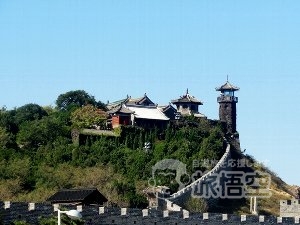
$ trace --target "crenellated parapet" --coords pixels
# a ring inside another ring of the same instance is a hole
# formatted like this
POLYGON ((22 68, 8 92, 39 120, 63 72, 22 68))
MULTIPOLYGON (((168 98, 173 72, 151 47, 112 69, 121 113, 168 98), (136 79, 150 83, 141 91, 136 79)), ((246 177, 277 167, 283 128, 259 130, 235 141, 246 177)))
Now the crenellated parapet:
POLYGON ((290 200, 281 200, 280 203, 280 216, 285 217, 300 217, 300 199, 292 199, 290 200))
MULTIPOLYGON (((97 206, 64 206, 65 209, 76 209, 80 211, 83 217, 82 218, 86 224, 92 225, 105 224, 124 225, 128 224, 147 225, 162 225, 166 224, 175 225, 196 224, 200 224, 204 223, 209 224, 256 224, 290 224, 299 223, 299 217, 294 217, 287 218, 279 217, 258 215, 260 216, 248 215, 216 214, 214 213, 194 213, 184 210, 174 212, 167 210, 162 211, 158 210, 150 209, 113 208, 97 206)), ((50 204, 44 203, 7 202, 0 202, 1 207, 0 212, 2 216, 1 219, 2 224, 10 224, 15 221, 25 221, 30 224, 38 224, 41 217, 48 218, 57 216, 56 208, 57 210, 57 205, 54 206, 50 204)))

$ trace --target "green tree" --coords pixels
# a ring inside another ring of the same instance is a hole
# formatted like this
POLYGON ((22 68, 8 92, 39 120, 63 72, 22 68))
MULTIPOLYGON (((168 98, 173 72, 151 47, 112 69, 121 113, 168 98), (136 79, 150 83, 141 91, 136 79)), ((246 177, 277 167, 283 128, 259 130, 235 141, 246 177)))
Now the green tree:
POLYGON ((75 110, 75 111, 71 113, 71 123, 72 121, 74 127, 79 128, 90 128, 95 125, 98 126, 104 125, 103 124, 105 120, 106 120, 107 116, 106 112, 91 105, 87 105, 85 106, 84 106, 75 110))
POLYGON ((15 134, 18 132, 18 127, 15 120, 16 110, 10 110, 8 111, 4 109, 0 110, 0 126, 6 128, 7 131, 12 133, 15 134))
POLYGON ((7 147, 7 146, 11 141, 10 133, 7 132, 5 128, 1 127, 0 128, 0 149, 3 149, 7 147))
POLYGON ((31 121, 27 121, 23 123, 20 127, 20 130, 17 135, 17 142, 21 147, 30 148, 36 148, 42 145, 46 145, 48 142, 52 142, 57 138, 60 136, 69 136, 69 132, 70 130, 56 118, 54 117, 44 117, 43 119, 39 120, 31 121))
POLYGON ((81 107, 85 105, 90 105, 88 104, 95 106, 104 110, 106 109, 104 104, 101 101, 97 102, 94 97, 94 96, 89 95, 88 93, 83 90, 78 90, 74 91, 70 91, 63 94, 59 95, 56 101, 57 108, 61 110, 68 110, 74 107, 77 108, 77 107, 81 107))
POLYGON ((39 105, 30 103, 16 109, 15 119, 17 124, 19 125, 26 121, 30 121, 42 119, 41 118, 48 115, 46 111, 40 106, 39 105))
POLYGON ((191 212, 196 212, 200 213, 198 212, 204 213, 202 212, 207 212, 208 208, 208 205, 205 199, 199 198, 191 198, 193 197, 189 198, 185 205, 186 209, 191 212))

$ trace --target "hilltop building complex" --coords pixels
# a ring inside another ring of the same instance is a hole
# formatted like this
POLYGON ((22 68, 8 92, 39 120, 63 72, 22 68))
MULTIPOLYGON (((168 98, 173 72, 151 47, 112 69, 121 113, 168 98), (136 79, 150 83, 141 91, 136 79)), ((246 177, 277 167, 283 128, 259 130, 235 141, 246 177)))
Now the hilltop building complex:
MULTIPOLYGON (((163 106, 159 106, 152 101, 145 93, 144 96, 137 98, 132 98, 130 95, 123 99, 113 102, 107 104, 108 112, 110 118, 110 122, 112 129, 123 125, 131 125, 151 128, 155 127, 162 128, 166 127, 169 121, 180 119, 183 116, 193 116, 199 118, 207 118, 204 114, 199 111, 199 107, 204 103, 189 93, 188 88, 185 94, 176 99, 172 100, 170 104, 163 106), (171 103, 176 106, 174 108, 171 103)), ((219 119, 227 124, 227 131, 232 134, 236 132, 236 103, 239 101, 234 92, 239 90, 239 88, 231 84, 228 81, 220 87, 216 88, 216 90, 221 92, 220 96, 217 99, 219 106, 219 119)))

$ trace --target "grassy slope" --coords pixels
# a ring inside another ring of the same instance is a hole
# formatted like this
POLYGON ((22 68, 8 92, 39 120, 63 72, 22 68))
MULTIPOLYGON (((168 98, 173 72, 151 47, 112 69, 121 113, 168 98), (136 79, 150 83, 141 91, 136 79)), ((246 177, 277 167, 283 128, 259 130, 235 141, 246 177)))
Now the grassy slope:
MULTIPOLYGON (((273 172, 268 168, 261 164, 257 163, 256 162, 252 157, 251 160, 255 162, 254 163, 253 169, 256 170, 270 174, 271 178, 271 182, 269 191, 271 192, 271 197, 267 198, 261 198, 257 200, 258 202, 258 214, 265 215, 272 215, 279 216, 280 212, 279 213, 280 208, 279 204, 280 200, 289 199, 293 198, 293 194, 291 186, 287 184, 273 172)), ((249 208, 250 202, 248 198, 247 200, 247 205, 242 207, 241 208, 239 212, 240 213, 250 213, 249 208)))

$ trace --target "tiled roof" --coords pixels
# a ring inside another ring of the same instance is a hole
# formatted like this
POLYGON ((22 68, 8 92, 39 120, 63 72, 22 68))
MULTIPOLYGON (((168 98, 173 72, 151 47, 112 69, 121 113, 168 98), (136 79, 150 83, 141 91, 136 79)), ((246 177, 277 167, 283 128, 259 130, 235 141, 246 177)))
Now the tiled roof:
POLYGON ((165 116, 163 112, 160 111, 157 107, 153 106, 152 107, 146 106, 126 106, 129 110, 134 111, 134 114, 135 118, 147 119, 160 120, 169 120, 169 118, 165 116))
POLYGON ((123 105, 120 105, 112 109, 107 112, 108 114, 121 113, 126 114, 130 114, 134 113, 133 111, 129 110, 130 109, 124 107, 123 105))
POLYGON ((118 106, 120 106, 120 105, 128 100, 128 96, 127 98, 112 102, 107 104, 106 106, 108 110, 110 110, 118 106))
POLYGON ((218 87, 217 86, 216 91, 227 91, 225 90, 238 91, 239 89, 239 87, 237 87, 231 84, 227 81, 225 84, 220 87, 218 87))
POLYGON ((169 109, 173 109, 171 110, 177 111, 170 103, 169 105, 159 106, 158 107, 159 110, 163 112, 167 111, 169 109))
POLYGON ((91 195, 95 195, 96 198, 98 198, 94 200, 97 202, 105 202, 108 200, 95 188, 86 188, 82 189, 64 189, 57 192, 46 200, 49 201, 53 204, 53 203, 64 202, 81 202, 91 195))
POLYGON ((154 105, 154 103, 150 100, 146 94, 145 92, 145 95, 143 97, 137 98, 131 98, 131 97, 126 100, 125 104, 128 105, 154 105), (148 104, 145 104, 146 103, 148 104))
POLYGON ((172 100, 173 105, 174 104, 181 103, 195 103, 199 105, 203 105, 204 104, 193 96, 188 93, 188 89, 186 93, 186 94, 182 96, 181 95, 179 99, 172 100))

